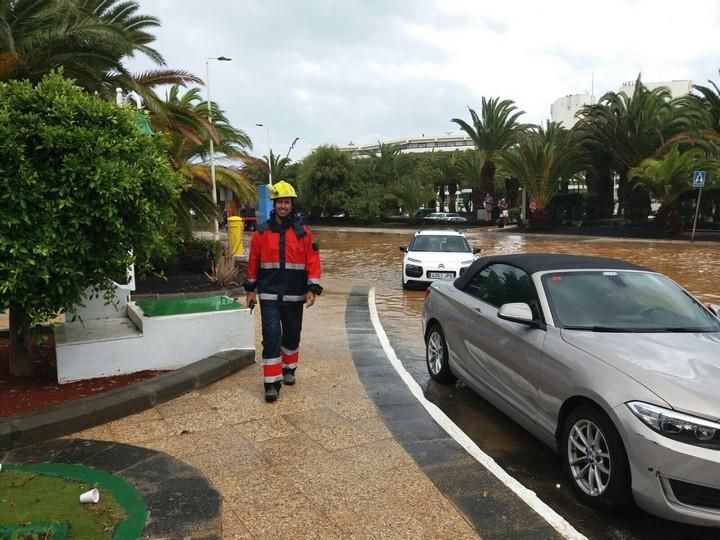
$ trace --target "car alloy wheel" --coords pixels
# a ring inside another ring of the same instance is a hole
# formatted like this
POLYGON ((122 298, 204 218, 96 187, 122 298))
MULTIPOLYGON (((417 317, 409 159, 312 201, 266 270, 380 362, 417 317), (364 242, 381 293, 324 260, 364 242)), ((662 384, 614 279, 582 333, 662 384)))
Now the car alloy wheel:
POLYGON ((576 495, 587 505, 598 507, 623 507, 632 503, 630 484, 630 470, 626 452, 621 438, 613 423, 603 410, 591 403, 584 403, 570 412, 564 422, 560 447, 564 470, 576 495))
POLYGON ((606 440, 600 428, 590 420, 580 419, 572 425, 567 441, 569 464, 572 475, 581 490, 591 496, 599 496, 606 490, 612 475, 612 463, 606 440))
POLYGON ((442 330, 438 324, 433 324, 428 331, 426 339, 426 362, 429 374, 433 380, 443 383, 453 382, 455 378, 450 370, 448 359, 448 351, 446 341, 442 330))

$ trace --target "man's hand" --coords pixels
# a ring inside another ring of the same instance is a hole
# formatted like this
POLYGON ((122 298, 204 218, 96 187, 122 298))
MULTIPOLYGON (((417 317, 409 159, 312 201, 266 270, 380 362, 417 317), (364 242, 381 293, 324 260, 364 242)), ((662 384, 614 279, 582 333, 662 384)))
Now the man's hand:
POLYGON ((250 292, 246 292, 246 306, 252 310, 255 306, 257 303, 257 293, 254 291, 250 292))
POLYGON ((308 291, 306 296, 306 300, 305 304, 306 308, 308 308, 314 305, 316 297, 315 293, 308 291))

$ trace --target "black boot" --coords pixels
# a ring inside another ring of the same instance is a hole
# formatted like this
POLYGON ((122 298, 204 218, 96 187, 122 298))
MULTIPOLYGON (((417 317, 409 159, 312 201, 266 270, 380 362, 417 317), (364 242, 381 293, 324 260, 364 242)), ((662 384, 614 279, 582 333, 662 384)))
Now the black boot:
POLYGON ((265 393, 265 401, 269 403, 276 401, 278 399, 279 393, 281 387, 281 383, 278 382, 274 383, 264 383, 265 393))
POLYGON ((285 368, 283 370, 283 383, 289 386, 290 386, 294 385, 296 381, 294 373, 295 373, 295 369, 285 368))

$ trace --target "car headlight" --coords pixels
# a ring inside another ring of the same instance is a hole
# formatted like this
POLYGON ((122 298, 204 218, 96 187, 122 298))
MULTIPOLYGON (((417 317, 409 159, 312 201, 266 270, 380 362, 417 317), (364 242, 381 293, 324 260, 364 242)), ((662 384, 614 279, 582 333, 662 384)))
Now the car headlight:
POLYGON ((421 261, 413 258, 408 257, 407 260, 407 262, 412 263, 417 263, 417 264, 421 263, 421 261))
POLYGON ((475 260, 476 259, 471 259, 469 260, 463 261, 462 260, 461 265, 468 265, 472 264, 475 260))
POLYGON ((420 266, 409 264, 408 263, 405 267, 405 274, 411 277, 421 277, 423 273, 423 268, 420 266))
POLYGON ((630 402, 626 404, 634 415, 653 430, 669 438, 692 445, 715 449, 720 449, 720 423, 714 422, 642 402, 630 402))

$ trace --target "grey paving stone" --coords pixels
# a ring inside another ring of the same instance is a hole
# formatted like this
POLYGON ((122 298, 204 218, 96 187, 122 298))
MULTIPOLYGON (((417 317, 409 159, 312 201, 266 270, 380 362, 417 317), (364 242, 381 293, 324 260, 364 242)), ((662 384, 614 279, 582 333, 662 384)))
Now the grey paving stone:
POLYGON ((55 463, 81 463, 85 460, 90 458, 114 445, 116 443, 105 441, 86 440, 78 439, 73 439, 70 443, 63 447, 51 460, 55 463))
POLYGON ((95 455, 89 456, 82 461, 83 465, 91 466, 112 473, 117 473, 135 465, 139 462, 159 456, 164 459, 168 457, 163 454, 150 450, 136 446, 118 443, 110 443, 105 449, 95 455))
POLYGON ((52 439, 54 440, 45 441, 34 445, 16 448, 6 453, 6 461, 10 463, 16 463, 20 464, 52 462, 55 456, 62 451, 65 447, 69 445, 71 441, 66 439, 52 439))

